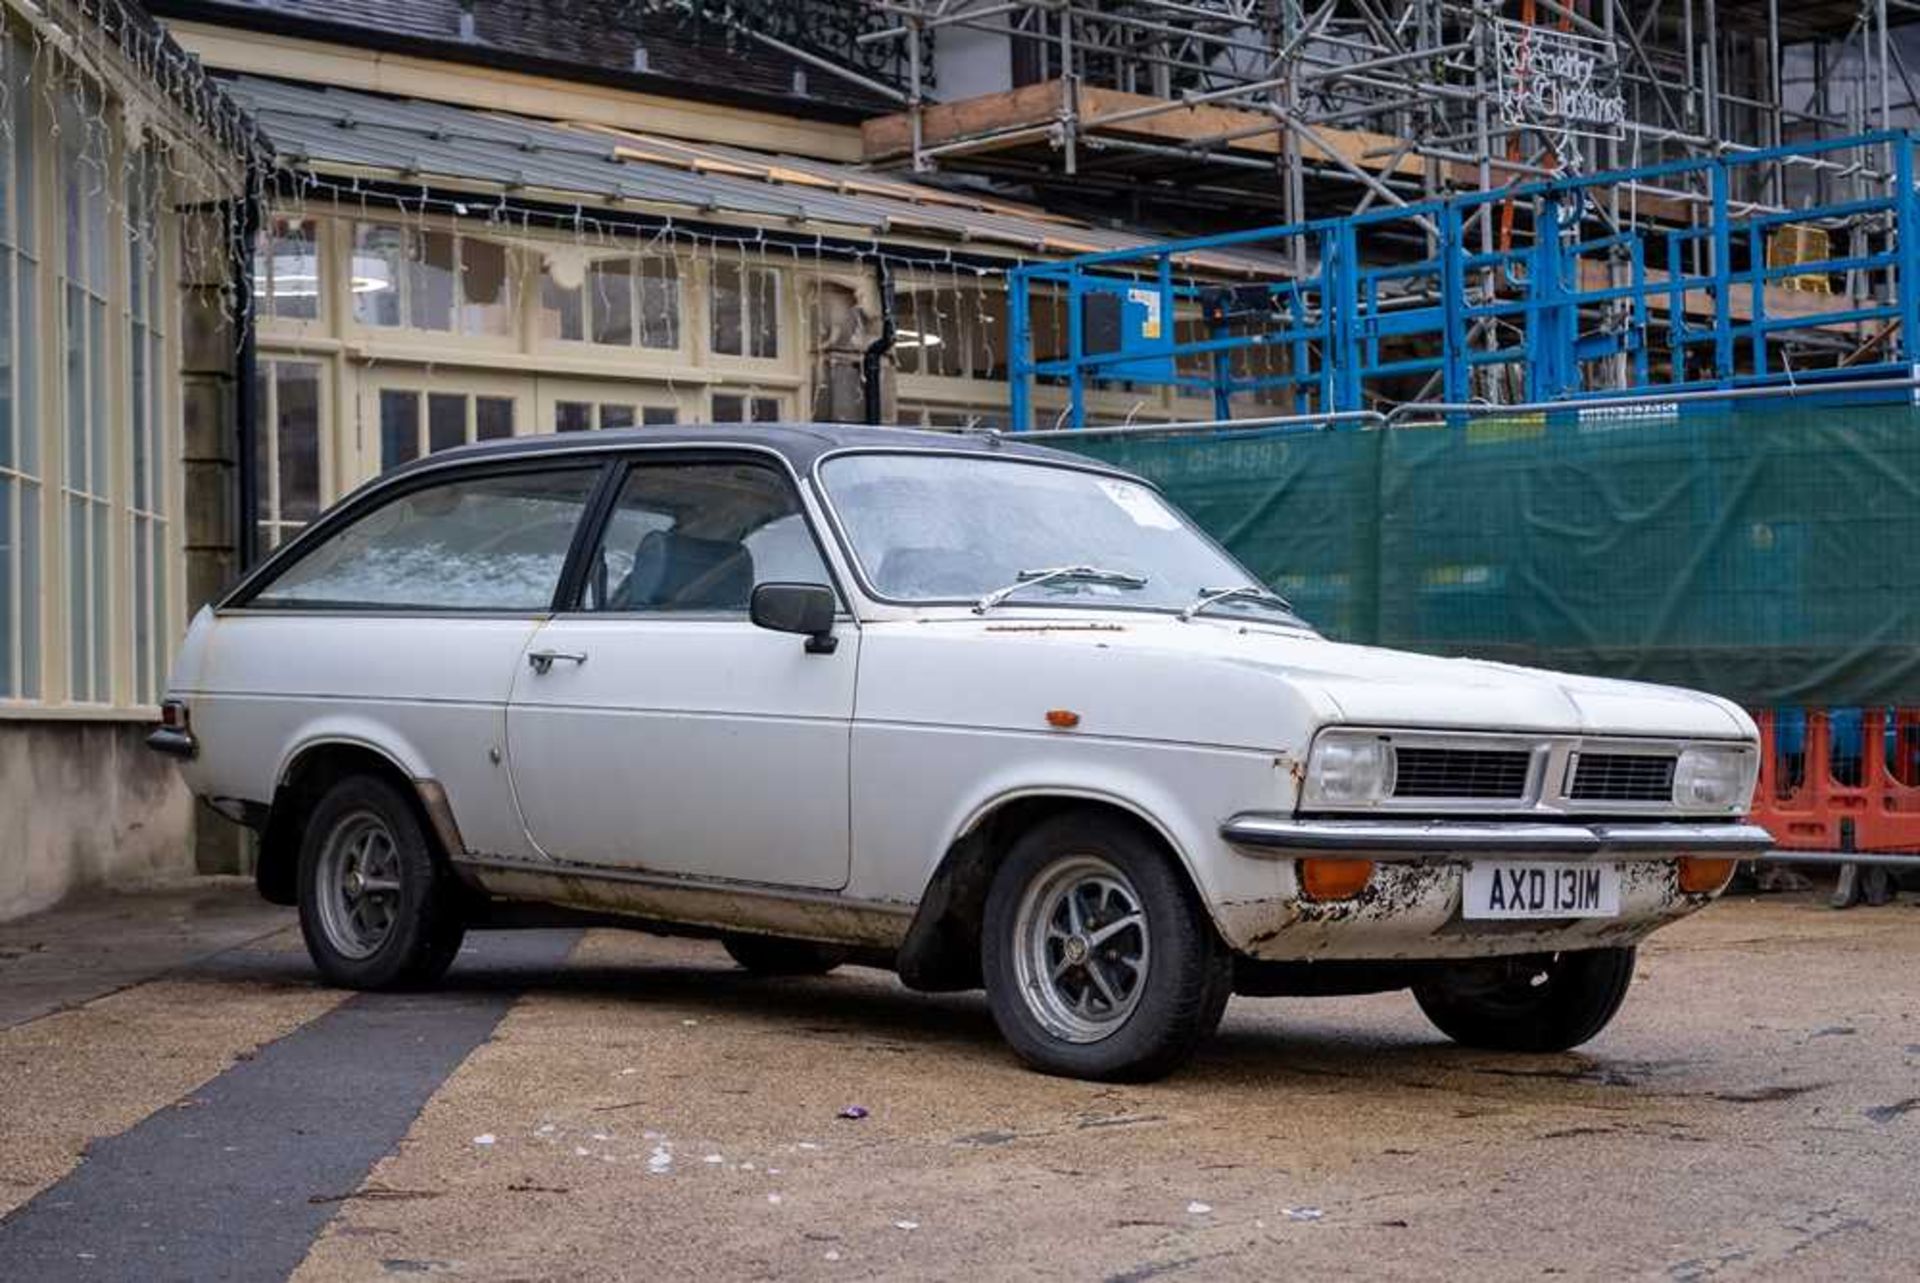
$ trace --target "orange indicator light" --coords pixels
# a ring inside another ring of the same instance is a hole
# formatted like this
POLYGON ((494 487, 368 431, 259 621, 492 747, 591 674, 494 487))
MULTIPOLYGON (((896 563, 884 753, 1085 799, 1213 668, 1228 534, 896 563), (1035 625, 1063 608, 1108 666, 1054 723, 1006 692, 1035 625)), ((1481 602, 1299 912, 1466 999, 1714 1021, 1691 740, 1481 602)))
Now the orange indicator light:
POLYGON ((1300 886, 1307 898, 1318 901, 1346 900, 1354 897, 1366 888, 1374 871, 1374 864, 1366 860, 1306 858, 1298 862, 1300 886))

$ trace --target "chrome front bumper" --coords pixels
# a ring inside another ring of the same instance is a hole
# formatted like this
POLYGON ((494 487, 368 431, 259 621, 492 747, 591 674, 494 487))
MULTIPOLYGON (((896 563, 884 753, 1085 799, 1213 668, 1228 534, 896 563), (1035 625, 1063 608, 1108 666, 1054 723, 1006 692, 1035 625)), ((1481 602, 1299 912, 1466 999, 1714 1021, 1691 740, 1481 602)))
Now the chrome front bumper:
POLYGON ((1458 820, 1305 819, 1284 815, 1245 812, 1226 821, 1219 831, 1227 842, 1252 854, 1286 858, 1306 856, 1392 862, 1417 862, 1504 856, 1549 860, 1654 859, 1688 856, 1751 858, 1774 849, 1774 839, 1766 829, 1747 822, 1617 822, 1458 820))

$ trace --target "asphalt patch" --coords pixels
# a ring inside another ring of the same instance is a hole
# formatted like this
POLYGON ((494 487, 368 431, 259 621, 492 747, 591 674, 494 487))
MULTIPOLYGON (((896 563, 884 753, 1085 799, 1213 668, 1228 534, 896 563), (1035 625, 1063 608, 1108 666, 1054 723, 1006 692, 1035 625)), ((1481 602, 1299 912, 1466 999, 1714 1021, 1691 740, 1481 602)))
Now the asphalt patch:
POLYGON ((358 1190, 373 1165, 394 1149, 437 1088, 492 1032, 512 1004, 521 980, 562 965, 578 939, 578 932, 531 931, 478 934, 440 993, 357 995, 218 1075, 175 1106, 158 1111, 127 1131, 93 1144, 75 1171, 0 1221, 0 1280, 280 1280, 292 1273, 346 1194, 358 1190))

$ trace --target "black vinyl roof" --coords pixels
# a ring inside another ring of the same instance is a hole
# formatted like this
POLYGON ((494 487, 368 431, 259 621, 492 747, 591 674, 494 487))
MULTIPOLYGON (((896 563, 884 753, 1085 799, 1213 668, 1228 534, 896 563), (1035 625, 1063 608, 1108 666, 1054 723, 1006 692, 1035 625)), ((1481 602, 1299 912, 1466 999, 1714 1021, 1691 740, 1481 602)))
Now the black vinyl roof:
POLYGON ((1095 467, 1103 466, 1083 456, 1019 442, 1019 436, 990 432, 933 432, 902 428, 835 424, 760 424, 652 426, 569 433, 548 433, 477 443, 437 452, 385 475, 391 477, 456 461, 473 462, 546 457, 559 454, 615 451, 631 447, 686 448, 756 446, 781 455, 798 472, 805 473, 824 455, 847 449, 924 450, 1018 458, 1095 467))

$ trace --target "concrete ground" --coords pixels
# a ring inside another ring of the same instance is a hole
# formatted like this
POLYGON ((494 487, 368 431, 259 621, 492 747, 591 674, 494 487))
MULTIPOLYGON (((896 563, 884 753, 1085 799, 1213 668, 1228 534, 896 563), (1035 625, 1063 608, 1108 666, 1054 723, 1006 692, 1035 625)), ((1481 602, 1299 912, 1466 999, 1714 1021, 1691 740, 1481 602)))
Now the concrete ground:
POLYGON ((1153 1086, 1111 1088, 1026 1073, 1000 1046, 980 996, 920 997, 875 971, 783 982, 748 979, 715 946, 608 932, 475 937, 441 993, 351 997, 316 986, 287 913, 251 903, 243 887, 201 884, 149 903, 93 902, 0 930, 0 1277, 376 1279, 424 1274, 479 1278, 1232 1278, 1305 1273, 1366 1277, 1912 1278, 1920 1237, 1920 915, 1913 900, 1836 914, 1813 896, 1731 900, 1658 936, 1642 953, 1636 989, 1616 1024, 1581 1052, 1540 1058, 1462 1052, 1438 1038, 1407 997, 1234 1001, 1220 1035, 1183 1074, 1153 1086))

